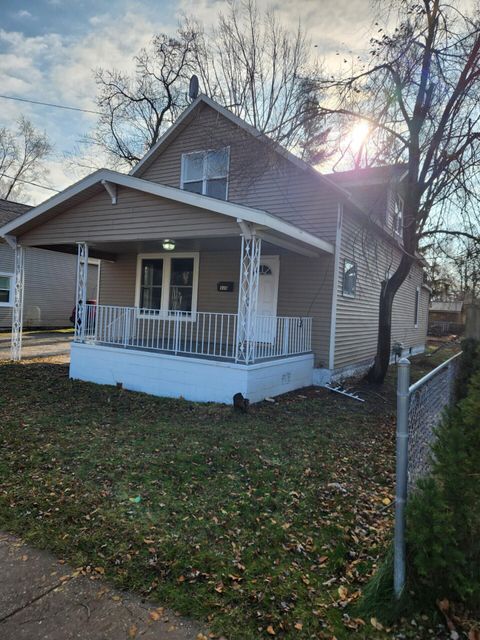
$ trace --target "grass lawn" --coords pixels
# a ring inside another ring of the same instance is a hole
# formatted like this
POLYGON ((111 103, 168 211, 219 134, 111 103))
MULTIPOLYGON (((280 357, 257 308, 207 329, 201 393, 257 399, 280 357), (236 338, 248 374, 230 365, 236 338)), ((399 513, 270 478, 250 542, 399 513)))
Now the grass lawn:
MULTIPOLYGON (((365 405, 316 388, 287 395, 274 404, 265 402, 252 407, 248 415, 236 413, 229 407, 165 399, 69 380, 66 366, 32 361, 18 364, 0 363, 0 528, 19 534, 31 544, 49 549, 75 566, 90 566, 120 587, 134 590, 208 623, 213 631, 232 640, 247 640, 266 637, 318 638, 349 637, 357 627, 361 637, 386 635, 369 624, 351 619, 347 613, 349 603, 355 601, 391 534, 394 466, 393 376, 381 390, 365 392, 365 405)), ((450 355, 444 349, 431 359, 419 358, 417 376, 450 355)))

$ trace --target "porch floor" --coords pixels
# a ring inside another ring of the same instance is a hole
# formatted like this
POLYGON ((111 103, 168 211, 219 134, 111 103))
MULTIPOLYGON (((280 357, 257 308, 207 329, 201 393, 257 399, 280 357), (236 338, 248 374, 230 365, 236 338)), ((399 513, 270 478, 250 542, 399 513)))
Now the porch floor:
MULTIPOLYGON (((111 347, 131 351, 137 351, 175 356, 189 357, 197 359, 235 363, 242 363, 232 355, 226 355, 225 352, 221 353, 215 353, 215 344, 206 342, 190 346, 188 341, 179 341, 176 346, 174 339, 170 340, 166 348, 159 348, 153 344, 153 340, 144 339, 140 341, 136 339, 123 343, 119 343, 98 341, 93 341, 86 338, 85 343, 105 347, 111 347)), ((279 355, 274 353, 275 345, 267 343, 256 343, 260 346, 261 356, 256 356, 255 362, 263 362, 283 360, 300 354, 291 354, 279 355)), ((233 345, 230 345, 228 352, 233 352, 233 345)))

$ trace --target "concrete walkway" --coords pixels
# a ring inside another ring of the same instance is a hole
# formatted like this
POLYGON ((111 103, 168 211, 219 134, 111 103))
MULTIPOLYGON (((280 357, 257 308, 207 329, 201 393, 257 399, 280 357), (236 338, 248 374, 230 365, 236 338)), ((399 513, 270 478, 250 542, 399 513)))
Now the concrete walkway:
POLYGON ((208 638, 197 624, 179 617, 171 611, 142 601, 139 597, 114 590, 105 583, 98 572, 75 570, 55 558, 48 553, 31 548, 12 535, 0 533, 0 639, 5 640, 131 640, 136 638, 146 640, 204 640, 208 638))
MULTIPOLYGON (((22 359, 33 358, 40 358, 61 357, 63 360, 68 361, 70 352, 70 345, 74 334, 51 331, 36 331, 34 332, 24 332, 22 342, 22 359)), ((2 333, 0 336, 0 360, 10 358, 10 349, 11 337, 9 333, 2 333)))

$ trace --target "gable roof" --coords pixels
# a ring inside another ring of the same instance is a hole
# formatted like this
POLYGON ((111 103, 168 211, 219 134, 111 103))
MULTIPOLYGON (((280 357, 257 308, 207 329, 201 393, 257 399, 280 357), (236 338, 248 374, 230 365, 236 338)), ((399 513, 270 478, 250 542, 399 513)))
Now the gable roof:
POLYGON ((356 168, 351 170, 328 173, 325 177, 339 185, 347 189, 352 186, 361 185, 386 184, 393 182, 399 182, 405 177, 407 169, 407 165, 403 163, 362 168, 356 168))
POLYGON ((51 217, 62 210, 63 205, 72 205, 77 203, 80 195, 84 199, 92 196, 98 190, 98 186, 107 183, 125 187, 217 213, 257 225, 266 227, 272 231, 321 251, 333 253, 335 248, 330 243, 270 213, 257 209, 202 195, 176 188, 163 185, 107 169, 100 169, 67 188, 44 202, 21 215, 0 228, 0 235, 21 235, 28 227, 31 222, 35 221, 34 226, 51 217))
POLYGON ((32 206, 3 199, 0 199, 0 225, 4 225, 13 220, 14 220, 24 213, 32 208, 32 206))
POLYGON ((349 192, 329 179, 329 177, 322 174, 313 167, 264 134, 235 114, 204 94, 200 94, 180 115, 155 144, 131 170, 128 175, 135 176, 150 166, 154 161, 173 140, 193 119, 196 111, 206 105, 219 113, 224 117, 257 139, 269 144, 274 151, 300 169, 307 172, 334 191, 342 202, 347 202, 354 208, 364 213, 361 204, 355 201, 349 192))

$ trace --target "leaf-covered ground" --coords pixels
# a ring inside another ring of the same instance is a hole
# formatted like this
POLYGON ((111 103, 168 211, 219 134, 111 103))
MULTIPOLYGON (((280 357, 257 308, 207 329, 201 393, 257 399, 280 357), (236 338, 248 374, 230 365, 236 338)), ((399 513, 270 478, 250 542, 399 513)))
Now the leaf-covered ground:
POLYGON ((50 550, 79 567, 92 566, 118 586, 134 590, 208 623, 212 631, 233 640, 247 640, 265 637, 320 638, 345 638, 358 631, 359 637, 382 636, 387 632, 348 613, 391 536, 394 471, 394 434, 392 382, 382 390, 365 392, 365 405, 317 388, 288 395, 274 404, 266 402, 252 407, 248 415, 237 413, 230 407, 155 398, 122 390, 69 380, 67 366, 32 361, 19 364, 0 363, 0 528, 19 534, 27 541, 50 550))

